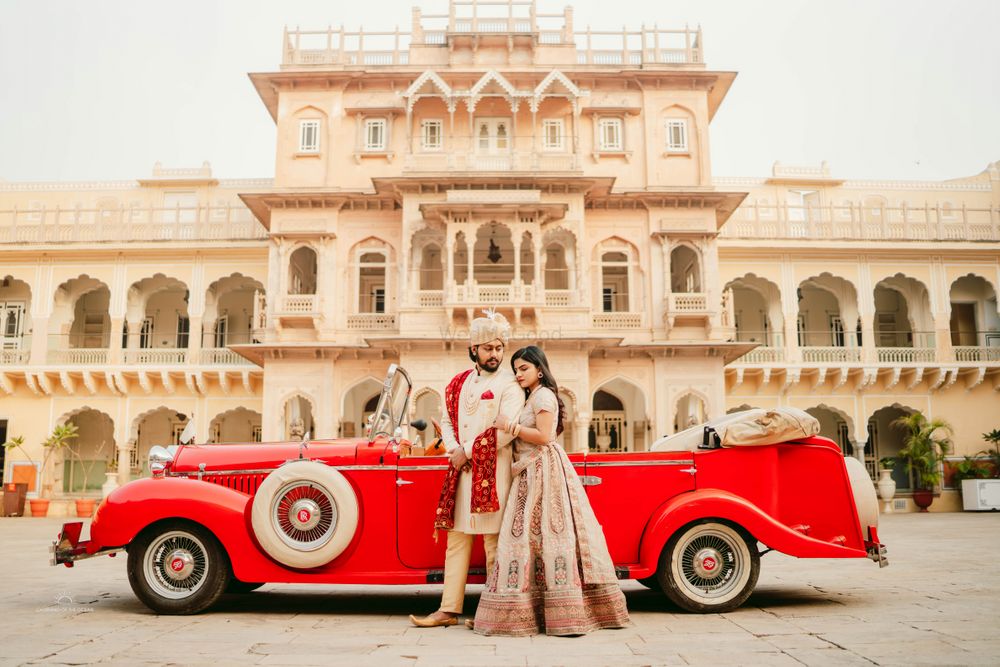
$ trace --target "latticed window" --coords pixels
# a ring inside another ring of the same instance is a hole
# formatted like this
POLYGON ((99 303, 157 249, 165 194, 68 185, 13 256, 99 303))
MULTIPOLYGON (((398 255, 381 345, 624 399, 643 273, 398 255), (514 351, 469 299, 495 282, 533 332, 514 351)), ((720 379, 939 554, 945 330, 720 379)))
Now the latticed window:
POLYGON ((666 122, 666 130, 667 144, 666 148, 668 152, 688 152, 688 127, 687 120, 683 119, 668 119, 666 122))
POLYGON ((365 151, 386 151, 386 120, 381 118, 375 119, 367 119, 365 122, 365 151))
POLYGON ((314 153, 319 152, 320 146, 319 140, 320 124, 319 120, 304 120, 300 122, 299 145, 299 152, 306 153, 314 153))
POLYGON ((543 148, 546 150, 564 150, 564 125, 562 120, 556 119, 548 119, 543 121, 543 148))
POLYGON ((622 128, 622 120, 619 118, 603 118, 599 120, 599 148, 603 151, 619 151, 623 150, 622 128))
POLYGON ((443 145, 442 132, 443 128, 443 124, 441 120, 424 120, 421 125, 421 146, 423 150, 440 150, 443 145))

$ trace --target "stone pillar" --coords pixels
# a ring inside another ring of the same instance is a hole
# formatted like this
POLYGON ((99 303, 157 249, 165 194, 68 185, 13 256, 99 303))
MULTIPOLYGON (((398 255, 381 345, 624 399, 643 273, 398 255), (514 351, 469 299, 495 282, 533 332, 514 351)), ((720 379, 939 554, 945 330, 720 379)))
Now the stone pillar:
POLYGON ((467 255, 467 277, 466 281, 467 289, 467 296, 470 294, 469 289, 475 284, 474 269, 474 253, 475 235, 473 234, 470 238, 466 237, 467 255))
POLYGON ((119 486, 129 483, 131 476, 131 453, 138 445, 134 439, 126 440, 122 439, 117 446, 118 462, 117 481, 119 486))
POLYGON ((936 352, 936 358, 939 363, 942 363, 954 361, 954 352, 951 340, 951 332, 950 313, 940 313, 934 313, 934 345, 936 352))
POLYGON ((114 365, 121 364, 124 360, 122 350, 122 332, 125 321, 123 317, 115 317, 110 319, 110 330, 108 360, 109 364, 114 365))
POLYGON ((454 274, 454 255, 455 249, 454 236, 449 229, 445 242, 446 268, 446 272, 444 284, 444 297, 445 301, 451 300, 454 290, 455 277, 454 274))
POLYGON ((512 239, 514 255, 514 274, 512 282, 512 285, 519 286, 521 285, 521 250, 522 238, 515 231, 512 235, 512 239))
POLYGON ((877 352, 875 342, 874 313, 865 313, 860 316, 861 321, 862 341, 862 359, 863 363, 875 363, 877 360, 877 352))
POLYGON ((50 345, 54 349, 59 349, 62 345, 62 341, 61 337, 53 337, 48 334, 49 328, 49 317, 39 318, 34 316, 31 321, 32 331, 31 337, 29 363, 33 365, 39 365, 47 363, 47 356, 50 345))
POLYGON ((203 316, 189 316, 188 364, 199 364, 201 361, 201 357, 203 330, 203 316))

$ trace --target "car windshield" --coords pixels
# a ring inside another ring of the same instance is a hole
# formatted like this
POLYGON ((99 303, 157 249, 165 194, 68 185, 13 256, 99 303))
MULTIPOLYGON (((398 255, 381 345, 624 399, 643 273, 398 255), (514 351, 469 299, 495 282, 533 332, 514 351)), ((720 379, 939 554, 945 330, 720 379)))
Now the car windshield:
POLYGON ((393 364, 389 370, 374 414, 370 436, 373 439, 379 435, 392 436, 396 428, 401 425, 405 414, 411 387, 409 377, 403 369, 393 364))

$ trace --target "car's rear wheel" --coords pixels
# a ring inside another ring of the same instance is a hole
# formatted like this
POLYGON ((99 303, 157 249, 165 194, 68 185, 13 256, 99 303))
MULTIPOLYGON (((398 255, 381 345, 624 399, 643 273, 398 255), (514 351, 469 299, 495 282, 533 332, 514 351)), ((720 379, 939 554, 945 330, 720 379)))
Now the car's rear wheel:
POLYGON ((202 611, 217 601, 224 591, 231 577, 228 557, 218 540, 206 528, 186 521, 176 520, 157 524, 139 534, 128 547, 128 577, 134 593, 144 604, 157 613, 174 615, 193 614, 202 611))
POLYGON ((740 530, 728 524, 710 520, 689 525, 672 536, 664 549, 657 575, 663 590, 670 600, 685 610, 698 613, 715 613, 731 611, 742 605, 753 591, 759 575, 760 559, 756 544, 740 530))

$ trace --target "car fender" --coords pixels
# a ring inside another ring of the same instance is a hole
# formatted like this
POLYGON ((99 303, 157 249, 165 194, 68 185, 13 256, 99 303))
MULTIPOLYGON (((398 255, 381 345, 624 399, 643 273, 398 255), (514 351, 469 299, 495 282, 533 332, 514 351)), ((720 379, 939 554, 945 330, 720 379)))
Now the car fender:
POLYGON ((143 529, 163 519, 186 519, 201 525, 213 533, 230 556, 230 560, 237 576, 244 568, 267 564, 267 560, 250 537, 248 514, 251 497, 223 486, 184 477, 165 477, 136 480, 112 491, 100 506, 91 525, 91 538, 86 549, 91 553, 110 547, 127 547, 143 529))
POLYGON ((743 528, 754 538, 772 549, 797 557, 849 558, 866 556, 864 551, 812 538, 777 521, 752 503, 743 498, 728 492, 716 489, 701 489, 679 495, 663 504, 653 514, 644 532, 640 546, 640 561, 643 571, 653 572, 657 569, 661 552, 672 535, 684 526, 695 521, 712 518, 725 520, 743 528))

